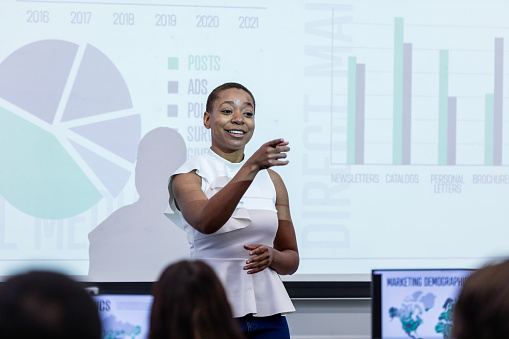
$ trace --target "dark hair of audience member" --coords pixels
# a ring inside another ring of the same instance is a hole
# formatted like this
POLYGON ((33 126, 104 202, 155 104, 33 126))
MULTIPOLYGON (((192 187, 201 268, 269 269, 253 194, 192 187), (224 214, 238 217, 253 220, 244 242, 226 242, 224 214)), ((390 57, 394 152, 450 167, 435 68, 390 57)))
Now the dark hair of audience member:
POLYGON ((509 337, 509 259, 503 262, 486 266, 473 273, 467 279, 461 291, 454 309, 453 328, 453 337, 457 339, 500 339, 509 337))
POLYGON ((42 339, 101 339, 101 324, 96 305, 87 292, 77 282, 62 274, 53 272, 41 271, 33 271, 17 275, 0 284, 0 338, 5 339, 35 338, 42 339))
POLYGON ((151 312, 149 339, 238 339, 243 338, 239 326, 233 316, 223 286, 212 269, 204 262, 197 260, 195 261, 181 261, 168 266, 154 285, 153 292, 154 299, 151 312))

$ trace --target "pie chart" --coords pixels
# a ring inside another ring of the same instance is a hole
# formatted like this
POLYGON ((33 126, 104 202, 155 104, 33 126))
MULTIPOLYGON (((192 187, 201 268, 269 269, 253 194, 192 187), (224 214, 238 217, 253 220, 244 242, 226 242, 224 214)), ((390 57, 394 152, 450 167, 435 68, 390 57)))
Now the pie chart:
POLYGON ((60 40, 42 40, 25 45, 12 53, 0 63, 0 195, 13 206, 26 214, 43 219, 59 219, 72 217, 90 209, 106 195, 116 197, 123 189, 133 171, 137 150, 141 135, 141 116, 132 112, 132 101, 126 82, 113 62, 97 48, 89 44, 82 46, 72 42, 60 40))

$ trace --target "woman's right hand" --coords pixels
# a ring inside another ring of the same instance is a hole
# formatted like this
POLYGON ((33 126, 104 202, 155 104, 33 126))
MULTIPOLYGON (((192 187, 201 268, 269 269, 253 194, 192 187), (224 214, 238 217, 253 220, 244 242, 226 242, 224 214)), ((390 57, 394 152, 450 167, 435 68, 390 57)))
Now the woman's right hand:
POLYGON ((286 153, 290 151, 289 143, 283 139, 276 139, 263 144, 246 162, 245 166, 253 166, 255 170, 260 170, 267 169, 273 166, 283 166, 288 164, 290 162, 287 160, 279 160, 288 157, 286 153))

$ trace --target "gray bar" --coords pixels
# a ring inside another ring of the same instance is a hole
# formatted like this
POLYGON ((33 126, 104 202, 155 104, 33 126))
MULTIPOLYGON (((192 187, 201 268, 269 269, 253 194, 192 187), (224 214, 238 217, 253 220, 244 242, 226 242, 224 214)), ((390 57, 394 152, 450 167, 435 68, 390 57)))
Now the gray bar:
POLYGON ((178 84, 179 84, 178 81, 168 81, 168 93, 171 94, 177 94, 179 89, 178 84))
POLYGON ((411 161, 411 118, 412 72, 412 44, 408 43, 403 43, 403 74, 402 117, 402 165, 409 165, 411 161))
POLYGON ((167 116, 170 117, 178 117, 178 105, 168 105, 167 108, 167 116))
POLYGON ((504 51, 503 53, 504 43, 503 38, 495 38, 495 44, 494 89, 494 134, 493 139, 494 143, 493 148, 493 165, 502 165, 502 144, 503 138, 502 134, 503 126, 503 71, 504 51))
POLYGON ((456 141, 457 121, 456 117, 457 117, 457 97, 448 97, 448 106, 447 129, 447 165, 456 165, 456 141))
POLYGON ((365 132, 365 64, 356 64, 356 102, 355 125, 355 164, 364 164, 364 146, 365 140, 364 136, 365 132))

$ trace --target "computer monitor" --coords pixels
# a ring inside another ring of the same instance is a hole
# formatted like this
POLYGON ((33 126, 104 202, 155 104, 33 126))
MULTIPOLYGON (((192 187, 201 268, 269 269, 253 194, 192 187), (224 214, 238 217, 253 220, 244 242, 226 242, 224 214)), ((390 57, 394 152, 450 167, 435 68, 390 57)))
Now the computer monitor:
POLYGON ((149 295, 109 294, 103 295, 92 296, 96 302, 103 328, 102 338, 119 338, 144 339, 148 337, 150 318, 150 313, 153 297, 149 295))
POLYGON ((460 291, 466 279, 473 271, 472 269, 379 269, 372 271, 372 338, 394 339, 423 338, 449 338, 451 333, 453 309, 460 291))

